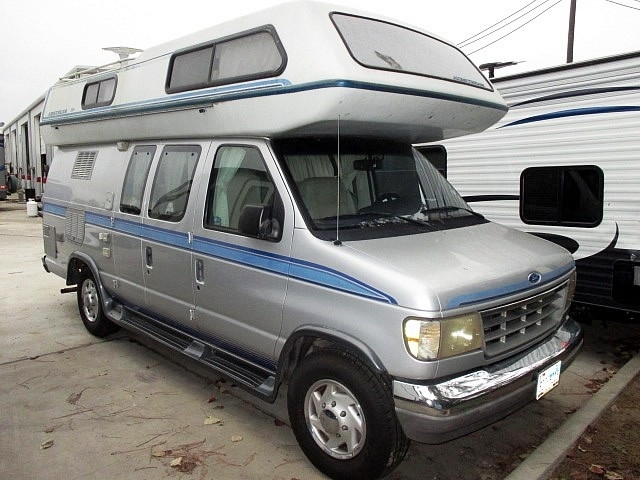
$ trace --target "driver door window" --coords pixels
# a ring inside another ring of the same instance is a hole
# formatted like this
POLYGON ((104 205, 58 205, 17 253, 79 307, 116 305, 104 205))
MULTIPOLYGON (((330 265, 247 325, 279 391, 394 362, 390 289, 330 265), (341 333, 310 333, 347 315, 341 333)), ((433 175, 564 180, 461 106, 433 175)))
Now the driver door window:
POLYGON ((261 154, 257 148, 246 146, 223 146, 217 152, 209 182, 206 203, 204 227, 211 228, 238 231, 238 224, 243 208, 248 205, 266 206, 271 205, 273 201, 275 188, 271 179, 268 175, 261 154))

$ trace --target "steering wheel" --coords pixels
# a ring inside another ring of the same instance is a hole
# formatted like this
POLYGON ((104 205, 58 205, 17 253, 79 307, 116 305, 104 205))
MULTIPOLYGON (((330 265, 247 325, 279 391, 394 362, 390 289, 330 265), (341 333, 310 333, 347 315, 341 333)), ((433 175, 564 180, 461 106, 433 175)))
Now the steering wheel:
POLYGON ((377 203, 386 203, 394 201, 400 199, 400 195, 398 193, 392 192, 387 192, 377 197, 376 202, 377 203))

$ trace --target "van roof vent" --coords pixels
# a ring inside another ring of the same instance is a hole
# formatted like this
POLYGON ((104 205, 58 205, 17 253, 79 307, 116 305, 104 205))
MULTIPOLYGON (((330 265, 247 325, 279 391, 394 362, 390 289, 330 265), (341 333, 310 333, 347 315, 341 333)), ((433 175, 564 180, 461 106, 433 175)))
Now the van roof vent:
POLYGON ((71 175, 71 178, 89 180, 91 177, 96 157, 98 152, 96 151, 79 151, 74 163, 71 175))

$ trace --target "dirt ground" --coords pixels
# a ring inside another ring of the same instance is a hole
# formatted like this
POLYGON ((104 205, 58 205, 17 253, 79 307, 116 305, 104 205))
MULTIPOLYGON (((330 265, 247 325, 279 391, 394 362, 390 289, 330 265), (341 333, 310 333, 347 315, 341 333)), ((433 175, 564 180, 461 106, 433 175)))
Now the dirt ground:
MULTIPOLYGON (((638 405, 640 398, 640 375, 637 375, 612 404, 595 423, 591 425, 569 452, 564 460, 554 471, 550 477, 551 480, 590 480, 594 479, 617 480, 640 480, 640 409, 638 405)), ((640 338, 633 335, 615 346, 616 357, 614 364, 624 364, 630 356, 640 350, 640 338)), ((598 381, 591 386, 597 390, 600 386, 598 381)))

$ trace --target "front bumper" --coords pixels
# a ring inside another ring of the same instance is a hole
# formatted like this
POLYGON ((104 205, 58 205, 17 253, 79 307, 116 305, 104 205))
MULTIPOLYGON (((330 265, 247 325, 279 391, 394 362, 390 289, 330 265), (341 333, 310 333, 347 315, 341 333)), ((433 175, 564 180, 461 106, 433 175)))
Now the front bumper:
POLYGON ((393 382, 393 389, 396 414, 408 438, 423 443, 441 443, 464 435, 497 421, 535 399, 537 374, 560 359, 562 371, 569 366, 583 345, 583 331, 578 323, 568 317, 554 335, 533 349, 515 357, 440 383, 424 384, 414 384, 397 380, 393 382))

